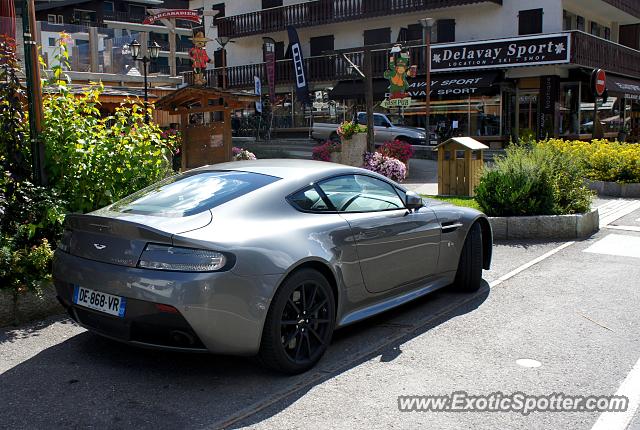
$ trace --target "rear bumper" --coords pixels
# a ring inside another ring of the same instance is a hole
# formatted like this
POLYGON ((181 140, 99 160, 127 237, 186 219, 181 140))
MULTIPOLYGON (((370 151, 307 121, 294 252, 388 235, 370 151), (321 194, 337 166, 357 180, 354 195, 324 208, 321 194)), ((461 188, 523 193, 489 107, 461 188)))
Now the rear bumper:
POLYGON ((252 355, 258 352, 263 326, 271 299, 282 275, 238 276, 231 272, 201 273, 167 272, 113 265, 80 258, 57 250, 55 254, 53 272, 54 282, 60 301, 68 310, 73 319, 85 327, 102 335, 131 344, 167 349, 196 350, 239 355, 252 355), (74 284, 111 294, 128 298, 124 319, 74 305, 72 299, 74 284), (163 304, 175 307, 179 312, 172 314, 158 311, 155 304, 163 304), (193 338, 193 342, 184 342, 183 333, 193 338))

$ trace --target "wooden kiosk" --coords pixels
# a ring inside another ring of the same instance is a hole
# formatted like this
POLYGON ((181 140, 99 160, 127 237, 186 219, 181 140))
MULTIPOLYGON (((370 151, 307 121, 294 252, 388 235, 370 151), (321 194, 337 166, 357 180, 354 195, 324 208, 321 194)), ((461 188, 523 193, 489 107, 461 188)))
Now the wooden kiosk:
POLYGON ((438 154, 438 195, 474 196, 474 189, 478 184, 480 171, 483 165, 483 151, 489 147, 470 137, 454 137, 442 143, 437 146, 438 154))
POLYGON ((231 120, 234 110, 246 108, 260 98, 250 93, 238 92, 217 88, 211 88, 195 86, 187 86, 161 98, 155 104, 156 109, 168 112, 172 115, 180 115, 181 120, 180 129, 182 136, 182 171, 206 165, 230 161, 232 157, 232 135, 231 120))

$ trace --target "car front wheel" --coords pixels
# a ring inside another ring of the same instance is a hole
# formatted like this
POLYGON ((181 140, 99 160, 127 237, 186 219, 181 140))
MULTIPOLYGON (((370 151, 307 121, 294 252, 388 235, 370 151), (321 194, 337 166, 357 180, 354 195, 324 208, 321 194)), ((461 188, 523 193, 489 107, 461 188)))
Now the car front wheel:
POLYGON ((301 373, 313 367, 320 359, 330 343, 335 323, 335 303, 333 291, 327 279, 318 271, 311 269, 301 269, 287 278, 275 294, 266 318, 259 355, 260 361, 268 367, 277 371, 290 374, 301 373))

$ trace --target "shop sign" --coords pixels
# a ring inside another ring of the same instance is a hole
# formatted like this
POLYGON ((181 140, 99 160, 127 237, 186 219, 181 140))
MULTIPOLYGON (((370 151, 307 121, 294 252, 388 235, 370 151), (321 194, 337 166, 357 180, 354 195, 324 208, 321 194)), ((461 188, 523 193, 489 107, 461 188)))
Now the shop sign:
POLYGON ((411 104, 411 97, 407 92, 409 85, 407 78, 416 76, 417 65, 410 65, 410 58, 409 51, 398 44, 391 49, 389 59, 388 68, 383 75, 389 82, 389 93, 387 97, 380 105, 385 108, 396 107, 409 107, 411 104))
MULTIPOLYGON (((436 97, 451 97, 460 96, 464 97, 484 94, 493 84, 496 78, 496 72, 488 72, 481 74, 471 75, 467 73, 462 76, 444 77, 438 77, 431 80, 431 96, 436 97)), ((406 93, 413 98, 426 98, 426 82, 424 76, 408 80, 409 85, 406 93)))
POLYGON ((200 24, 201 22, 201 18, 198 11, 182 9, 175 9, 171 10, 165 10, 149 16, 147 16, 143 22, 144 25, 151 24, 159 20, 166 19, 176 19, 185 20, 200 24))
POLYGON ((570 62, 570 34, 559 34, 542 35, 485 41, 475 41, 442 45, 436 44, 431 49, 431 71, 450 71, 476 69, 481 69, 568 63, 570 62))

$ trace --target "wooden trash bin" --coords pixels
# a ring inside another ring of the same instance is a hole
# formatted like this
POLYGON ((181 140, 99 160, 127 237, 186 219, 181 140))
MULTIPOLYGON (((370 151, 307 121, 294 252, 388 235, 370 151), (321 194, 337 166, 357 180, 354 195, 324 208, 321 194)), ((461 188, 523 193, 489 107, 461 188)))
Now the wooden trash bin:
POLYGON ((443 195, 466 196, 473 197, 475 188, 479 182, 479 177, 483 164, 483 151, 489 147, 470 137, 454 137, 442 143, 437 146, 438 154, 438 194, 443 195))

